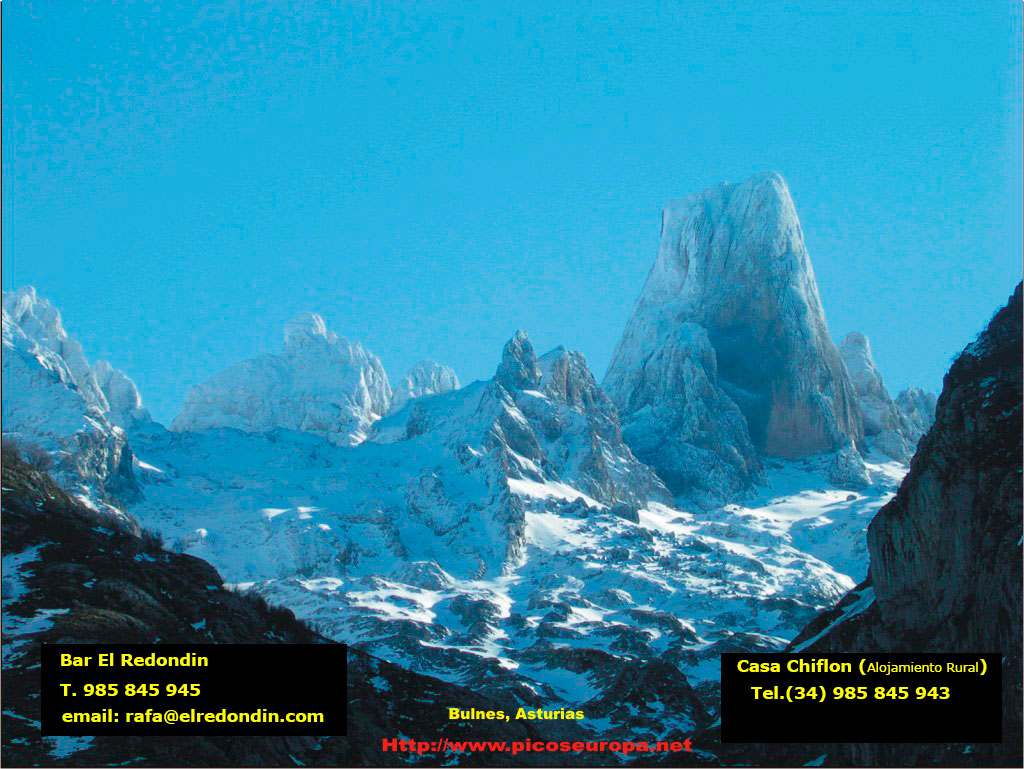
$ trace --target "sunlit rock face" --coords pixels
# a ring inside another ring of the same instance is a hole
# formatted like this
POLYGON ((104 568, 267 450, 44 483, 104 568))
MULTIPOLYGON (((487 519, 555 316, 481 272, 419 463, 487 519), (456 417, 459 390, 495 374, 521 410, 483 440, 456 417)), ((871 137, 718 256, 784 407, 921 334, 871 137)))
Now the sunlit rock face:
MULTIPOLYGON (((660 412, 683 429, 666 426, 658 436, 637 449, 680 494, 691 482, 679 477, 680 465, 687 453, 671 447, 679 442, 706 451, 706 462, 739 487, 756 475, 756 453, 790 458, 860 446, 864 432, 854 387, 830 336, 796 211, 787 186, 778 174, 766 172, 739 184, 724 184, 671 203, 663 210, 660 249, 609 366, 603 385, 622 413, 624 433, 629 437, 633 420, 651 421, 651 412, 660 412), (734 411, 746 422, 746 440, 734 411)), ((718 492, 716 480, 706 491, 718 492)))
POLYGON ((284 326, 284 353, 257 357, 233 365, 191 390, 181 411, 171 425, 174 431, 195 431, 225 427, 258 433, 280 428, 317 434, 338 445, 355 445, 365 440, 370 426, 390 409, 392 392, 386 373, 379 359, 361 345, 328 331, 322 316, 304 312, 284 326))
POLYGON ((133 458, 123 430, 151 421, 132 380, 103 361, 90 365, 79 342, 67 335, 58 309, 30 287, 3 293, 3 436, 23 443, 23 449, 46 451, 52 458, 55 476, 68 487, 94 495, 100 499, 124 502, 135 498, 138 492, 133 470, 133 458))

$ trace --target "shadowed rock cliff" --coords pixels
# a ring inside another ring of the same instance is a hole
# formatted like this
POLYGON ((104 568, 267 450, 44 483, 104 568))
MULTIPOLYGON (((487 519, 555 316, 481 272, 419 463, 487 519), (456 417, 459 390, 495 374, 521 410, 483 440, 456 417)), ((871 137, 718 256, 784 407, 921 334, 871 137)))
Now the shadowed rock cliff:
POLYGON ((1022 427, 1022 304, 1020 284, 1007 305, 997 313, 979 337, 961 353, 947 375, 936 408, 935 424, 921 440, 909 472, 895 498, 880 511, 867 532, 871 561, 868 579, 804 630, 789 648, 795 651, 906 652, 999 652, 1003 654, 1003 742, 995 744, 848 744, 829 746, 830 765, 1021 765, 1022 670, 1021 665, 1022 427))

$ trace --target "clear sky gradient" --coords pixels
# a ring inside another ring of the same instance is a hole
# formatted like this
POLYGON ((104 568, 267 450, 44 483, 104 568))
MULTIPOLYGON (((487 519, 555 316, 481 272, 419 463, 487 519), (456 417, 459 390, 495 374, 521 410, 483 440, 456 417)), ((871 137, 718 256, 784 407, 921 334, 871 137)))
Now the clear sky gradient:
POLYGON ((3 2, 3 288, 31 284, 56 303, 92 361, 104 357, 134 378, 157 419, 170 421, 189 387, 242 357, 280 350, 282 323, 301 310, 319 311, 337 333, 362 341, 380 356, 394 380, 421 357, 449 363, 465 382, 492 375, 506 338, 522 326, 541 352, 560 344, 583 351, 599 380, 655 255, 664 201, 760 170, 781 171, 794 194, 833 336, 865 331, 891 391, 914 383, 937 391, 953 355, 973 338, 1021 277, 1021 4, 1015 0, 964 2, 413 3, 409 2, 196 4, 3 2))

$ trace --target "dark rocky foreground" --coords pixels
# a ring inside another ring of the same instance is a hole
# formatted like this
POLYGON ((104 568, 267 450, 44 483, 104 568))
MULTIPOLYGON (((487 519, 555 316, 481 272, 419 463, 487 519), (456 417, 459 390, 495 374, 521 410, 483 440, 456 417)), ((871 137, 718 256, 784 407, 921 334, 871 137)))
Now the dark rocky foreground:
POLYGON ((1003 656, 1003 743, 959 744, 847 744, 826 746, 829 765, 925 765, 1022 766, 1022 669, 1021 664, 1022 538, 1022 301, 1020 284, 1008 304, 996 314, 977 340, 962 352, 946 376, 937 407, 935 424, 922 440, 898 495, 880 511, 867 531, 871 560, 868 579, 832 610, 820 616, 795 639, 790 649, 816 638, 802 652, 1001 652, 1003 656), (875 601, 866 611, 841 622, 843 607, 873 589, 875 601))
MULTIPOLYGON (((66 494, 47 475, 26 465, 12 450, 3 451, 4 650, 2 763, 6 766, 313 766, 406 765, 411 755, 381 752, 381 739, 402 735, 416 739, 526 740, 575 738, 579 733, 571 722, 537 726, 520 723, 493 725, 485 720, 467 724, 449 723, 446 718, 448 705, 485 710, 508 707, 466 689, 409 671, 350 648, 348 682, 333 681, 329 670, 317 681, 295 681, 298 687, 346 686, 350 704, 348 737, 96 737, 85 748, 65 755, 39 732, 40 643, 330 643, 283 609, 269 606, 261 599, 228 591, 214 568, 201 559, 169 552, 131 520, 91 510, 66 494), (24 621, 46 615, 50 609, 50 626, 34 632, 24 621), (27 551, 36 557, 18 558, 27 551)), ((551 765, 551 757, 540 754, 462 756, 462 763, 497 765, 551 765)), ((435 765, 453 761, 454 755, 434 756, 426 754, 416 764, 435 765)))

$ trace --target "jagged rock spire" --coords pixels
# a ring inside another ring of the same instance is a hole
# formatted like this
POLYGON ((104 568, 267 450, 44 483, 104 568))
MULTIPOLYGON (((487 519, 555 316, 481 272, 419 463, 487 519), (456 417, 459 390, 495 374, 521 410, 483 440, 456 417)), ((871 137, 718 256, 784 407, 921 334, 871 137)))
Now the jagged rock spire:
POLYGON ((495 376, 496 381, 508 389, 516 390, 536 388, 541 379, 541 373, 538 366, 536 353, 525 331, 517 330, 513 336, 506 344, 503 349, 501 362, 498 367, 495 376))

